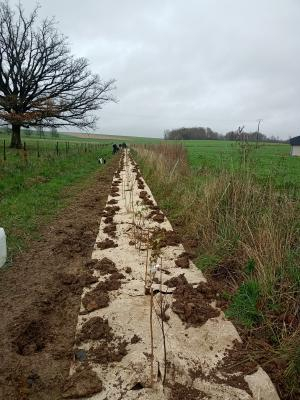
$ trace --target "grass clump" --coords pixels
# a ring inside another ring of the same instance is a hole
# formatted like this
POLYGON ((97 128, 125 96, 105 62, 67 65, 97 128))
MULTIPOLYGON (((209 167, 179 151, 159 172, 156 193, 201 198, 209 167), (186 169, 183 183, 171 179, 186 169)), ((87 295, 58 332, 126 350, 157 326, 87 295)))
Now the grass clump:
POLYGON ((242 283, 233 296, 230 301, 229 306, 226 312, 226 316, 237 320, 245 326, 249 328, 257 325, 261 322, 262 318, 262 314, 259 308, 260 292, 260 288, 258 282, 254 280, 248 280, 242 283))

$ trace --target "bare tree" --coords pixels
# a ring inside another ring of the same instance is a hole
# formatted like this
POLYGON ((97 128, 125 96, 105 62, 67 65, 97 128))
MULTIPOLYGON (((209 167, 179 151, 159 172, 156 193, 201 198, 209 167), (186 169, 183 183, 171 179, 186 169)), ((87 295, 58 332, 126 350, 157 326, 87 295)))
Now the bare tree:
POLYGON ((12 125, 11 147, 21 148, 21 127, 39 126, 50 127, 75 126, 81 129, 95 127, 96 117, 91 112, 102 108, 103 104, 114 100, 110 92, 114 89, 114 80, 103 82, 98 75, 92 74, 88 67, 88 61, 84 58, 76 58, 71 54, 67 39, 57 31, 54 19, 45 19, 37 26, 38 6, 27 17, 21 4, 14 9, 6 2, 0 2, 0 119, 3 123, 12 125))

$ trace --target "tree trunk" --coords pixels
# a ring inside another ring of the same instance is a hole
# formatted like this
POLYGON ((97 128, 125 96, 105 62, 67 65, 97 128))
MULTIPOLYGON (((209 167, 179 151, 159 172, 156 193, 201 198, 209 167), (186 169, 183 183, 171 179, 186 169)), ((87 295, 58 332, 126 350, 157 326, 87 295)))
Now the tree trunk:
POLYGON ((20 125, 14 125, 13 123, 12 127, 12 131, 11 142, 10 146, 11 148, 15 148, 19 149, 22 148, 21 137, 21 129, 20 125))

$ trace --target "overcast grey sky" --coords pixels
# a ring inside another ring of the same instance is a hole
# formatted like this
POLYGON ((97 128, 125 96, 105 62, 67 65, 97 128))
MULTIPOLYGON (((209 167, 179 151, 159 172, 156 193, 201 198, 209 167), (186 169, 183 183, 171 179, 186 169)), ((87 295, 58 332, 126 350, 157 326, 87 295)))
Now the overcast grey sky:
MULTIPOLYGON (((300 134, 300 0, 73 0, 39 0, 41 16, 56 16, 59 30, 69 37, 74 55, 87 57, 90 61, 91 69, 105 79, 116 78, 117 82, 116 96, 119 100, 118 104, 108 104, 99 114, 98 133, 160 137, 165 129, 194 126, 206 126, 223 133, 244 124, 247 131, 256 130, 257 118, 262 118, 261 132, 286 138, 300 134)), ((36 0, 23 0, 24 8, 29 11, 36 4, 36 0)))

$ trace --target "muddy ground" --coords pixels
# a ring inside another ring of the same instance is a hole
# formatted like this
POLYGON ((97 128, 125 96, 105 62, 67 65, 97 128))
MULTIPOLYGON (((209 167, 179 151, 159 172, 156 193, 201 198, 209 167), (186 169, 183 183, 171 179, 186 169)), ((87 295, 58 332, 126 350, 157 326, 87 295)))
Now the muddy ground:
POLYGON ((1 317, 0 332, 0 398, 7 400, 52 400, 61 399, 62 389, 70 367, 77 317, 79 311, 82 287, 94 282, 85 265, 90 258, 93 246, 98 232, 102 210, 105 205, 110 188, 113 173, 118 163, 118 158, 115 158, 91 180, 91 186, 80 192, 69 206, 60 212, 56 219, 42 230, 40 240, 33 242, 29 249, 16 257, 12 267, 0 273, 0 313, 1 317))

